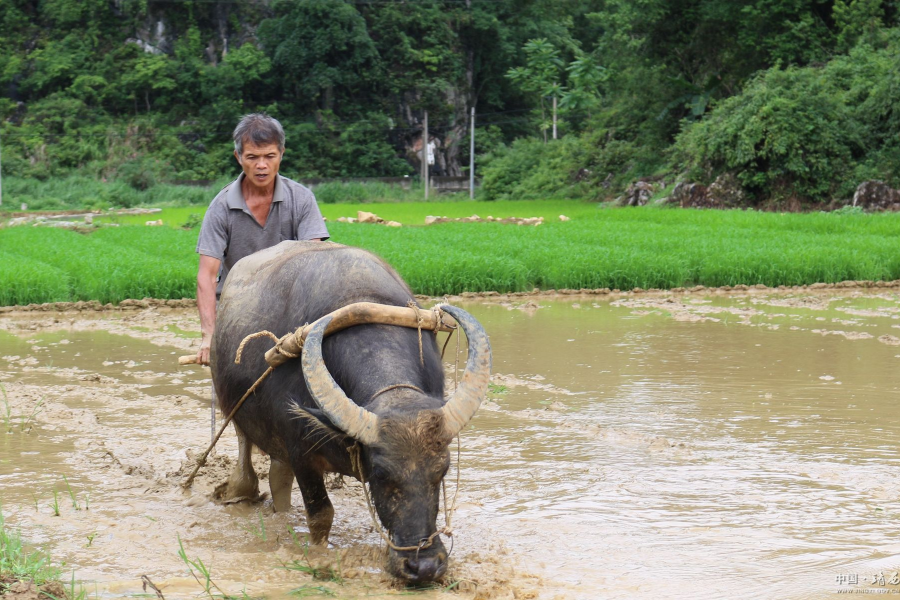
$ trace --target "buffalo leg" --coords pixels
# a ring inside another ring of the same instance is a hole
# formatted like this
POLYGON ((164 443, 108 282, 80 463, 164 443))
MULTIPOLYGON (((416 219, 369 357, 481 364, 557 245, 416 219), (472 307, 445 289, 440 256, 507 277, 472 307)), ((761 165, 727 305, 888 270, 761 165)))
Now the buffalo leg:
POLYGON ((269 482, 273 500, 274 512, 286 512, 290 510, 291 506, 291 489, 294 479, 294 474, 289 464, 272 458, 269 473, 269 482))
POLYGON ((256 499, 259 495, 258 478, 253 467, 251 457, 253 445, 246 437, 235 421, 233 423, 238 442, 238 461, 227 482, 216 489, 215 496, 221 500, 232 500, 243 498, 256 499))
POLYGON ((302 495, 307 514, 307 522, 310 532, 312 544, 326 544, 333 520, 334 512, 333 507, 326 490, 322 473, 309 470, 296 471, 298 485, 302 495))

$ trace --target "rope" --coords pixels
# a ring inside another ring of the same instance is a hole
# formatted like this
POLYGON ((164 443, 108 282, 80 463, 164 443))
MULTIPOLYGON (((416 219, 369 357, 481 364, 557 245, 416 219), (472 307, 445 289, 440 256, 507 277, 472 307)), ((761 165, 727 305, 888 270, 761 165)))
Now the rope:
POLYGON ((445 352, 450 340, 453 335, 454 331, 450 331, 446 339, 441 351, 441 359, 443 360, 445 352))
POLYGON ((381 526, 376 515, 374 507, 371 501, 363 474, 360 456, 361 448, 357 441, 353 446, 348 447, 351 463, 351 469, 357 473, 362 484, 366 504, 375 529, 390 548, 396 551, 418 551, 426 549, 432 545, 434 538, 443 533, 452 539, 453 535, 451 527, 451 516, 448 510, 446 499, 446 490, 444 482, 442 481, 444 500, 445 526, 437 530, 427 538, 423 538, 417 546, 396 546, 381 526))
POLYGON ((291 333, 287 334, 281 338, 279 338, 272 332, 265 330, 244 337, 236 352, 235 360, 235 364, 241 364, 242 353, 246 344, 254 339, 262 337, 268 337, 274 341, 279 352, 289 358, 296 358, 300 356, 297 354, 291 353, 283 349, 282 345, 285 340, 291 333))
MULTIPOLYGON (((424 362, 422 338, 422 331, 423 319, 420 312, 420 308, 415 301, 411 300, 407 303, 407 307, 412 308, 416 313, 418 337, 420 360, 421 365, 424 366, 424 362)), ((437 321, 438 325, 441 321, 437 321)))
POLYGON ((275 367, 269 367, 245 393, 232 410, 227 417, 219 431, 207 449, 198 460, 193 471, 183 485, 184 489, 190 487, 200 468, 206 464, 207 457, 236 413, 243 403, 272 372, 275 367))

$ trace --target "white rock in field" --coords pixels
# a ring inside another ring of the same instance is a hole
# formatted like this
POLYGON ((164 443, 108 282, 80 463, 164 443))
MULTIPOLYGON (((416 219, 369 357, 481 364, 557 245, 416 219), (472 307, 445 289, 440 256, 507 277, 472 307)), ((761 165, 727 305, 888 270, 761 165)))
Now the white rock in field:
POLYGON ((358 222, 363 223, 378 223, 384 221, 374 213, 363 211, 358 211, 358 217, 357 215, 358 222))
POLYGON ((145 226, 162 226, 163 224, 163 220, 159 219, 161 220, 145 221, 145 226))
POLYGON ((402 227, 402 224, 398 222, 394 221, 387 221, 384 225, 391 227, 402 227))
POLYGON ((429 215, 425 217, 425 225, 430 225, 435 223, 440 217, 429 215))
POLYGON ((85 224, 88 225, 92 225, 93 223, 93 215, 87 214, 89 215, 85 215, 84 220, 85 224))
POLYGON ((342 216, 337 219, 338 222, 344 223, 348 222, 348 218, 342 216))
POLYGON ((569 221, 570 219, 570 218, 564 215, 559 215, 559 220, 563 222, 569 221))

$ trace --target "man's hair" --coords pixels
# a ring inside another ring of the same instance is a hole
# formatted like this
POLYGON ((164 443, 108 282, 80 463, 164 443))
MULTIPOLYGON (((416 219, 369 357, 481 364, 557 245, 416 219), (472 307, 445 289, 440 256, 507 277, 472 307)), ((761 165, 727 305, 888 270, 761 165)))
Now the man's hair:
POLYGON ((242 154, 243 144, 247 142, 258 145, 276 144, 279 150, 283 151, 285 146, 285 136, 284 131, 279 121, 263 113, 252 113, 242 117, 233 133, 234 144, 235 150, 239 156, 242 154))

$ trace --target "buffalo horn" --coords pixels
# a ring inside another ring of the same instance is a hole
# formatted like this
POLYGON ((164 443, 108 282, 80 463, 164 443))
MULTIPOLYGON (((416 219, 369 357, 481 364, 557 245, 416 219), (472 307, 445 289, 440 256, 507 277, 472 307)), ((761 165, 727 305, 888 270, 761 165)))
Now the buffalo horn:
POLYGON ((488 389, 492 358, 489 340, 482 326, 468 313, 460 308, 449 305, 440 305, 441 310, 448 313, 456 319, 465 333, 468 340, 468 356, 465 372, 455 393, 442 409, 445 431, 452 437, 458 434, 466 425, 476 412, 488 389))
POLYGON ((302 357, 302 368, 307 387, 313 399, 334 425, 350 436, 366 445, 374 445, 378 439, 378 419, 376 415, 359 406, 349 399, 334 380, 325 365, 322 353, 322 343, 324 332, 332 317, 328 316, 321 319, 313 325, 303 346, 302 357))

